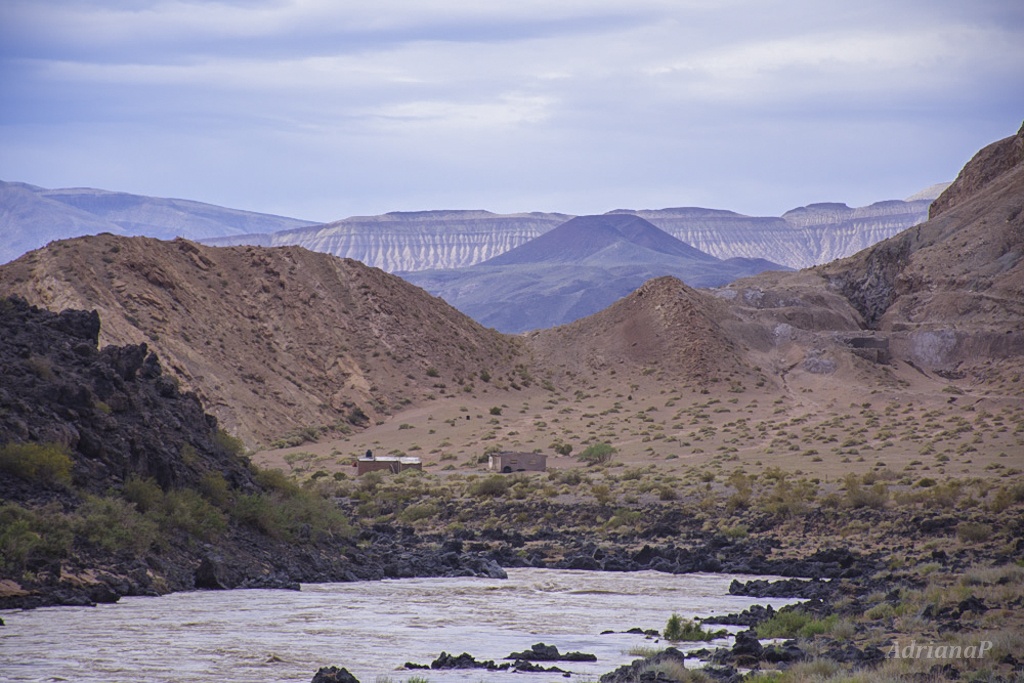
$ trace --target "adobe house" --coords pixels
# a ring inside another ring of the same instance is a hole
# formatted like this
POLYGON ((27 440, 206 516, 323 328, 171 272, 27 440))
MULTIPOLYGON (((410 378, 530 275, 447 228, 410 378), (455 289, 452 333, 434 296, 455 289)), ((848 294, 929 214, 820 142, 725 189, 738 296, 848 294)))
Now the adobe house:
POLYGON ((368 472, 379 471, 387 471, 395 474, 410 469, 422 470, 422 463, 420 457, 401 456, 385 456, 375 457, 371 456, 359 458, 356 462, 356 476, 360 476, 368 472))
POLYGON ((500 452, 489 455, 489 470, 507 473, 522 471, 546 471, 546 455, 542 453, 508 452, 500 452))

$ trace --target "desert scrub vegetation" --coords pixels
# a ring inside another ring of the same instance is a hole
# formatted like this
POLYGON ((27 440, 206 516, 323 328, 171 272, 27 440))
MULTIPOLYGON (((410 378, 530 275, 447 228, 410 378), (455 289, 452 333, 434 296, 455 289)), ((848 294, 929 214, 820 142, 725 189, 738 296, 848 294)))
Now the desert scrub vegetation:
POLYGON ((353 530, 348 518, 333 501, 326 497, 324 491, 313 488, 304 488, 279 470, 257 470, 257 481, 265 487, 265 491, 238 495, 229 510, 231 517, 274 538, 290 541, 352 536, 353 530))
MULTIPOLYGON (((347 518, 334 502, 315 490, 304 489, 279 472, 257 470, 255 478, 264 488, 246 493, 231 489, 221 473, 208 472, 195 488, 186 487, 163 489, 154 480, 131 477, 120 487, 98 494, 77 490, 69 483, 64 490, 77 498, 76 503, 35 505, 10 502, 0 505, 0 568, 10 577, 58 563, 79 551, 126 552, 137 554, 168 548, 173 544, 219 541, 235 525, 252 527, 275 538, 292 541, 350 535, 352 530, 347 518)), ((63 456, 63 450, 29 449, 32 454, 43 453, 42 462, 49 462, 55 452, 63 456)))
POLYGON ((577 457, 578 460, 589 465, 595 465, 609 463, 618 450, 606 442, 600 442, 589 446, 580 453, 577 457))
POLYGON ((492 475, 487 477, 478 479, 470 483, 467 488, 467 493, 474 497, 497 497, 504 496, 508 491, 511 486, 510 478, 502 475, 492 475))
POLYGON ((706 630, 692 620, 683 619, 680 615, 673 613, 669 618, 662 634, 665 639, 674 642, 686 641, 691 642, 705 642, 728 635, 725 630, 713 631, 706 630))
POLYGON ((30 568, 61 560, 69 554, 74 538, 74 533, 70 516, 65 514, 58 503, 50 503, 43 507, 32 509, 13 503, 0 504, 0 568, 15 575, 30 568))
POLYGON ((66 448, 58 443, 9 443, 0 446, 0 473, 37 483, 52 484, 71 484, 72 460, 66 448))
POLYGON ((763 639, 784 638, 809 638, 817 635, 833 633, 839 623, 839 616, 834 614, 820 619, 798 608, 784 607, 769 619, 759 624, 756 628, 756 632, 759 638, 763 639))

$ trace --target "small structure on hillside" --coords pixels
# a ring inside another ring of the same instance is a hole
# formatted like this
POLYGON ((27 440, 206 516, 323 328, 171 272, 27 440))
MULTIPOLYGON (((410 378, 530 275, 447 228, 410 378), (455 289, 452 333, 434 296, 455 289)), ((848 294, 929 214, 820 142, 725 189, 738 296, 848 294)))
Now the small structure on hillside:
POLYGON ((357 469, 356 475, 360 476, 368 472, 379 471, 387 471, 395 474, 408 469, 413 469, 422 470, 422 465, 421 458, 408 456, 384 456, 374 457, 368 450, 367 455, 357 460, 355 465, 357 469))
POLYGON ((489 455, 489 470, 506 473, 524 471, 546 471, 547 454, 503 451, 489 455))

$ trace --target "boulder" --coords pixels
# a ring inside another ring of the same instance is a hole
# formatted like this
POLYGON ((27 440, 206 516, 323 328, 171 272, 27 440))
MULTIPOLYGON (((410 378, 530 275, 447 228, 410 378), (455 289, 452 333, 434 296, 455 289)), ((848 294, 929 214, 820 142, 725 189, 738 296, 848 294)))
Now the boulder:
POLYGON ((332 666, 320 668, 313 677, 312 683, 359 683, 358 679, 345 669, 332 666))

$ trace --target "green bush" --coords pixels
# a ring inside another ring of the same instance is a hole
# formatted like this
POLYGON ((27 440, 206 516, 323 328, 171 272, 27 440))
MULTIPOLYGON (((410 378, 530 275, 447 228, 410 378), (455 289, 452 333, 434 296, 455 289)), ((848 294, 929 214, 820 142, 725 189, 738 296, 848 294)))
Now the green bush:
POLYGON ((260 531, 274 538, 291 541, 333 536, 349 537, 353 532, 348 519, 340 509, 330 501, 310 492, 299 490, 297 494, 286 497, 281 494, 258 493, 238 495, 230 514, 240 523, 260 531))
POLYGON ((993 529, 991 525, 982 523, 968 522, 962 522, 957 527, 957 536, 961 541, 971 543, 988 541, 993 533, 993 529))
POLYGON ((244 494, 237 497, 231 511, 232 516, 241 524, 248 526, 274 538, 283 538, 286 532, 286 523, 280 509, 267 494, 259 493, 244 494))
POLYGON ((558 441, 552 444, 552 449, 558 454, 564 456, 570 455, 573 449, 573 445, 563 442, 558 441))
POLYGON ((607 443, 603 442, 589 446, 577 456, 577 459, 590 465, 602 464, 610 461, 617 451, 614 447, 607 443))
POLYGON ((162 527, 171 527, 179 529, 193 536, 209 541, 215 539, 227 529, 227 523, 224 514, 209 502, 197 491, 190 489, 168 491, 165 497, 162 513, 155 521, 162 527))
POLYGON ((850 473, 844 478, 845 492, 845 503, 848 507, 855 508, 867 507, 874 509, 880 509, 886 506, 889 496, 888 488, 880 482, 874 483, 870 488, 866 488, 861 485, 861 481, 856 474, 850 473))
POLYGON ((65 447, 56 443, 27 443, 23 444, 10 443, 0 446, 0 472, 23 479, 44 483, 52 483, 69 484, 71 479, 72 460, 65 447))
POLYGON ((475 481, 470 484, 468 488, 468 493, 475 497, 496 497, 503 496, 510 489, 510 481, 508 477, 501 475, 493 475, 486 478, 475 481))
POLYGON ((138 512, 144 514, 152 510, 158 510, 164 503, 164 491, 151 478, 143 480, 133 476, 127 480, 123 486, 121 494, 124 498, 135 505, 138 512))
POLYGON ((244 444, 241 440, 222 429, 218 429, 214 435, 214 443, 223 450, 229 453, 237 456, 241 456, 245 454, 247 450, 244 444))
POLYGON ((331 500, 323 498, 313 493, 304 491, 298 495, 280 502, 280 506, 285 525, 285 538, 290 540, 303 539, 315 540, 333 537, 349 537, 354 533, 346 515, 331 500))
POLYGON ((410 523, 436 516, 438 512, 437 506, 430 503, 411 505, 405 508, 399 515, 399 519, 403 522, 410 523))
POLYGON ((673 613, 668 620, 663 635, 664 639, 674 642, 684 641, 693 642, 709 641, 715 638, 724 636, 727 632, 723 630, 713 632, 702 629, 700 625, 690 620, 684 619, 677 614, 673 613))
POLYGON ((154 521, 142 515, 133 504, 120 498, 88 496, 83 505, 79 508, 75 528, 76 534, 108 551, 132 550, 136 552, 142 552, 149 549, 158 537, 158 527, 154 521))
POLYGON ((39 560, 60 560, 68 555, 73 541, 73 533, 70 521, 56 502, 35 510, 13 503, 6 503, 0 506, 0 567, 12 571, 22 571, 29 563, 39 560))
POLYGON ((807 613, 797 609, 782 609, 770 619, 763 622, 756 627, 756 632, 759 638, 763 639, 778 638, 792 638, 799 637, 806 638, 816 635, 830 632, 838 621, 838 615, 832 615, 820 620, 807 613))
POLYGON ((220 472, 208 472, 202 478, 199 484, 199 490, 208 501, 219 508, 226 509, 230 507, 231 501, 231 492, 228 483, 224 477, 220 472))
POLYGON ((298 495, 301 491, 300 486, 292 479, 279 469, 266 470, 262 469, 257 469, 256 474, 256 480, 263 488, 273 492, 278 492, 287 497, 298 495))

